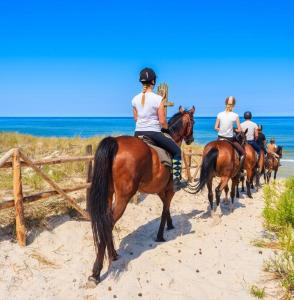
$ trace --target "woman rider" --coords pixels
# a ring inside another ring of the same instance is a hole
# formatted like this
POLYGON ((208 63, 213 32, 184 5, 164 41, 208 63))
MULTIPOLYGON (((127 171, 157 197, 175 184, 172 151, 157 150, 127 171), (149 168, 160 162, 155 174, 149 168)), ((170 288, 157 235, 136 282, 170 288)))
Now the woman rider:
POLYGON ((156 74, 151 68, 144 68, 140 73, 139 81, 143 84, 143 91, 137 95, 132 99, 133 113, 136 123, 135 136, 146 136, 152 139, 159 147, 163 148, 171 154, 173 159, 173 171, 174 189, 178 190, 185 186, 184 182, 181 181, 181 149, 173 140, 165 136, 161 131, 162 128, 167 129, 168 128, 165 114, 164 104, 161 96, 153 93, 153 89, 156 83, 156 74))
POLYGON ((231 96, 230 96, 226 98, 225 103, 226 106, 225 111, 221 112, 217 115, 217 118, 215 124, 215 129, 218 133, 218 138, 219 140, 223 139, 228 140, 233 144, 239 153, 240 155, 240 169, 242 169, 245 156, 245 152, 243 148, 236 140, 234 136, 234 133, 233 126, 235 122, 237 126, 236 132, 241 132, 242 130, 240 124, 240 120, 238 114, 234 113, 233 109, 236 103, 235 97, 231 96))

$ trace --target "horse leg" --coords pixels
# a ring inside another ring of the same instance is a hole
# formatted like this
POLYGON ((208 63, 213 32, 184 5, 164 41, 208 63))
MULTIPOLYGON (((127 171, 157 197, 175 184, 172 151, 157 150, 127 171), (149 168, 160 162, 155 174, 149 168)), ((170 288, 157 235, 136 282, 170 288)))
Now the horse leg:
POLYGON ((238 192, 238 178, 232 178, 232 183, 230 197, 231 195, 231 202, 230 211, 232 212, 234 209, 234 202, 236 187, 238 192))
POLYGON ((210 179, 207 183, 208 194, 209 204, 210 202, 211 212, 213 209, 213 198, 212 183, 212 179, 210 179))
POLYGON ((276 180, 277 171, 279 170, 275 169, 274 172, 274 179, 276 180))
POLYGON ((239 187, 240 178, 236 177, 236 186, 235 184, 236 192, 236 197, 239 198, 240 198, 239 187))
MULTIPOLYGON (((161 199, 164 205, 166 197, 167 198, 170 198, 170 201, 173 197, 175 193, 174 194, 173 188, 171 184, 173 183, 171 182, 168 187, 165 191, 158 194, 158 195, 161 199)), ((168 208, 167 213, 167 230, 170 230, 175 228, 172 222, 172 219, 170 213, 170 202, 168 208)))
POLYGON ((225 186, 224 190, 225 192, 225 202, 228 202, 228 198, 229 186, 227 186, 229 185, 225 186))
POLYGON ((260 172, 258 168, 257 167, 256 174, 256 179, 255 177, 256 181, 255 184, 256 182, 256 190, 257 192, 260 186, 260 172))
POLYGON ((253 176, 252 172, 253 174, 252 170, 248 170, 247 173, 246 180, 247 196, 250 198, 252 198, 251 189, 251 185, 253 176))
POLYGON ((105 254, 106 245, 104 242, 100 242, 98 246, 98 249, 95 261, 93 267, 92 271, 92 275, 88 277, 88 280, 93 282, 97 285, 101 281, 100 276, 101 271, 103 267, 104 256, 105 254))
POLYGON ((271 175, 271 171, 269 171, 268 174, 268 183, 270 183, 271 175))
POLYGON ((244 180, 245 180, 244 176, 241 176, 240 180, 241 178, 241 186, 242 184, 241 192, 245 192, 244 185, 244 180))
POLYGON ((163 236, 163 234, 166 221, 167 223, 167 229, 169 230, 174 228, 170 214, 170 206, 171 200, 174 195, 173 187, 172 184, 169 184, 167 189, 159 193, 158 194, 163 203, 163 207, 159 229, 157 235, 156 241, 159 242, 164 242, 165 240, 163 236))
POLYGON ((222 177, 221 180, 220 184, 216 187, 215 191, 216 197, 216 209, 218 209, 220 202, 220 197, 223 189, 227 186, 229 179, 229 177, 222 177))

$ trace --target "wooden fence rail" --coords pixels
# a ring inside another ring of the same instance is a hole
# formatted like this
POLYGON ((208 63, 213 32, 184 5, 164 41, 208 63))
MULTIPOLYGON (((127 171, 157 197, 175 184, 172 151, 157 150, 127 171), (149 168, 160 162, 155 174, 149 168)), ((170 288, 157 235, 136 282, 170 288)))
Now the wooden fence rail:
MULTIPOLYGON (((76 209, 84 219, 89 220, 89 215, 87 211, 88 205, 89 195, 92 178, 93 168, 93 158, 94 160, 92 145, 88 145, 85 152, 85 156, 75 157, 57 158, 38 160, 32 160, 26 156, 20 148, 14 148, 5 153, 0 159, 0 168, 12 168, 13 178, 13 199, 0 203, 0 210, 15 207, 16 231, 17 240, 20 246, 26 246, 26 232, 24 214, 24 203, 28 203, 58 195, 62 196, 68 203, 72 207, 76 209), (68 188, 62 188, 47 175, 40 167, 44 165, 49 165, 73 162, 78 162, 83 160, 87 165, 87 176, 84 184, 80 184, 74 187, 68 188), (30 167, 53 188, 50 190, 40 192, 23 197, 21 169, 24 167, 30 167), (67 194, 81 189, 86 189, 86 210, 82 209, 77 203, 74 198, 67 194)), ((189 181, 192 181, 196 176, 199 168, 199 164, 192 166, 191 161, 191 156, 200 154, 189 151, 183 155, 184 161, 184 168, 186 172, 186 176, 189 181), (196 168, 195 174, 191 176, 191 169, 192 167, 196 168)))
POLYGON ((12 168, 13 178, 13 199, 0 203, 0 210, 8 208, 15 207, 16 233, 17 240, 20 246, 26 246, 26 232, 24 216, 24 203, 34 202, 35 201, 48 198, 54 195, 60 195, 67 201, 69 205, 77 210, 84 219, 89 220, 88 212, 83 209, 76 203, 75 199, 68 195, 68 193, 84 189, 90 190, 89 189, 91 185, 92 163, 94 158, 92 154, 92 146, 88 145, 86 149, 86 156, 49 159, 37 160, 33 161, 26 156, 20 148, 11 149, 0 158, 0 168, 12 168), (77 162, 79 161, 83 161, 88 164, 87 179, 85 183, 71 188, 67 188, 63 189, 46 174, 40 167, 44 165, 48 165, 72 162, 77 162), (23 197, 21 169, 23 167, 30 167, 44 180, 54 189, 23 197))

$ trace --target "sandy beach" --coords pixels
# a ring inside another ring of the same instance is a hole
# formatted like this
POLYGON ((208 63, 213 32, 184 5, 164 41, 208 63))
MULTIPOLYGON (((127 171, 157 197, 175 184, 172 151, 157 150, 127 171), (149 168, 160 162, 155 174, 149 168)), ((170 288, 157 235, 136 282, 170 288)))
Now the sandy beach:
POLYGON ((154 241, 159 224, 159 219, 161 212, 161 202, 155 194, 142 198, 139 204, 130 203, 125 213, 115 228, 114 236, 120 259, 112 264, 110 268, 105 264, 101 283, 96 288, 88 284, 87 278, 90 274, 95 255, 90 223, 72 219, 68 216, 56 217, 49 219, 44 230, 31 233, 28 247, 21 248, 13 242, 9 236, 1 236, 0 247, 0 299, 142 299, 205 299, 209 300, 228 299, 253 299, 249 292, 250 286, 254 284, 265 287, 269 299, 276 299, 273 282, 267 280, 267 275, 262 270, 264 260, 273 254, 272 250, 258 248, 252 245, 252 240, 261 237, 263 232, 261 211, 263 206, 262 191, 255 193, 252 200, 243 195, 235 203, 235 210, 231 214, 227 205, 222 204, 222 218, 208 216, 208 203, 205 190, 198 197, 181 191, 176 193, 170 209, 176 229, 165 232, 166 242, 161 244, 154 241))

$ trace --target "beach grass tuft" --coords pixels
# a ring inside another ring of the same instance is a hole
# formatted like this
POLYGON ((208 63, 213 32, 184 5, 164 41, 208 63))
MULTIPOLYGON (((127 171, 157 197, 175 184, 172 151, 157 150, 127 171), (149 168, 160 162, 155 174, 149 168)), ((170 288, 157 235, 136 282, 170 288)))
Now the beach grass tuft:
POLYGON ((279 245, 280 253, 275 255, 276 256, 265 262, 265 270, 271 273, 275 279, 279 279, 286 292, 285 299, 290 298, 294 296, 294 178, 290 178, 285 181, 284 188, 282 191, 277 188, 276 183, 273 183, 264 187, 265 206, 263 212, 265 228, 273 232, 277 238, 277 241, 279 245))
POLYGON ((265 288, 260 288, 255 285, 252 285, 250 288, 250 294, 254 297, 258 298, 259 299, 264 299, 266 295, 265 290, 265 288))

